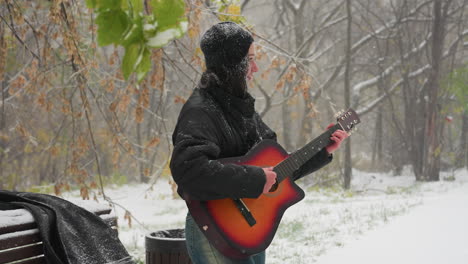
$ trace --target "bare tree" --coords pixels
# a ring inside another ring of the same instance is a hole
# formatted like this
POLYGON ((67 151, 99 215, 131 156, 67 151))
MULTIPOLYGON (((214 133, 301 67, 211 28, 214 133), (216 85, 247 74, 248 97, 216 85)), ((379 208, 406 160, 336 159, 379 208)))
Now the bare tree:
MULTIPOLYGON (((351 54, 352 32, 352 14, 351 9, 352 7, 351 0, 347 0, 346 3, 347 25, 347 41, 345 53, 345 62, 344 85, 344 95, 345 107, 349 108, 351 103, 350 100, 350 91, 351 75, 350 77, 351 69, 351 54)), ((345 150, 345 154, 344 177, 344 188, 349 190, 351 182, 351 137, 346 141, 345 150)))

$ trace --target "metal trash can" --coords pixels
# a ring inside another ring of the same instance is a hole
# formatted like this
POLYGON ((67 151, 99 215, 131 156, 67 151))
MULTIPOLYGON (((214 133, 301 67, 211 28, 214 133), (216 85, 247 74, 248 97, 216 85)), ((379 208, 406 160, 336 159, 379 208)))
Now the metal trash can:
POLYGON ((153 232, 147 234, 145 239, 146 259, 146 264, 191 264, 186 247, 185 236, 185 229, 171 229, 169 230, 164 230, 153 232))

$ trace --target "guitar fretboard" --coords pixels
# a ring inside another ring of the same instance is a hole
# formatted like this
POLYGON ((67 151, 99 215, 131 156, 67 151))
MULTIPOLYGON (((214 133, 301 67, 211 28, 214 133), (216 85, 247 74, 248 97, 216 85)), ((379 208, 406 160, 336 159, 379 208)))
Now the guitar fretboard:
POLYGON ((330 137, 332 133, 341 128, 340 124, 336 124, 336 125, 332 127, 313 140, 302 148, 293 153, 288 157, 274 167, 274 170, 277 174, 277 182, 279 183, 288 177, 292 176, 294 172, 298 169, 325 147, 331 143, 330 137))

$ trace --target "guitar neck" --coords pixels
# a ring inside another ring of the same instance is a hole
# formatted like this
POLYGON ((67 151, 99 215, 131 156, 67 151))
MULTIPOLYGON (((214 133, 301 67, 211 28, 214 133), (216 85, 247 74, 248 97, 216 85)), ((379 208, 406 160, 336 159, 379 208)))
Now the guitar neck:
POLYGON ((274 170, 277 174, 277 181, 278 183, 289 177, 293 175, 293 173, 303 165, 321 150, 325 147, 331 143, 330 137, 332 133, 341 128, 340 124, 335 125, 310 142, 302 148, 293 153, 288 157, 274 167, 274 170))

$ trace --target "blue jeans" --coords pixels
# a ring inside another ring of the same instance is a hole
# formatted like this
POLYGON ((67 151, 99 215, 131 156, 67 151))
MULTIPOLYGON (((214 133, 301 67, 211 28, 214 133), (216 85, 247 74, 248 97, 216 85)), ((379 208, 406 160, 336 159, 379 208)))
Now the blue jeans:
POLYGON ((265 251, 252 256, 247 259, 243 260, 234 260, 227 257, 223 255, 216 249, 211 245, 205 236, 201 231, 193 219, 190 214, 188 214, 186 220, 185 232, 187 249, 193 264, 265 264, 265 251))

